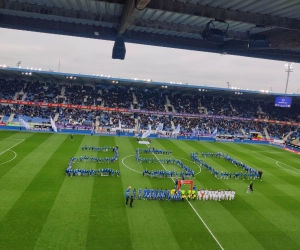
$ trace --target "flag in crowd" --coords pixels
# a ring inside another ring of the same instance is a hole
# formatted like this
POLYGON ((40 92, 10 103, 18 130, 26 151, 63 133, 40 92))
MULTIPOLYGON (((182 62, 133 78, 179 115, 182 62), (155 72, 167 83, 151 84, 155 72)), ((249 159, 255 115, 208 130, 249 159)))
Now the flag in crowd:
POLYGON ((146 137, 150 136, 151 132, 151 125, 148 125, 148 129, 142 136, 142 138, 148 138, 146 137))
POLYGON ((192 136, 194 136, 198 135, 199 131, 198 130, 198 125, 196 128, 192 129, 192 136))
POLYGON ((177 127, 172 133, 172 135, 179 134, 180 132, 180 125, 179 123, 177 127))
POLYGON ((217 128, 213 131, 213 132, 210 137, 212 138, 216 136, 218 131, 217 128))
POLYGON ((24 127, 28 130, 30 130, 30 127, 28 123, 26 122, 21 118, 19 118, 20 126, 24 127))
POLYGON ((164 127, 163 123, 159 123, 159 124, 156 129, 156 133, 159 132, 163 131, 163 125, 164 127))
POLYGON ((54 132, 57 132, 57 128, 51 116, 50 115, 50 120, 52 128, 54 132))
POLYGON ((121 130, 121 119, 119 119, 118 131, 119 130, 121 130))

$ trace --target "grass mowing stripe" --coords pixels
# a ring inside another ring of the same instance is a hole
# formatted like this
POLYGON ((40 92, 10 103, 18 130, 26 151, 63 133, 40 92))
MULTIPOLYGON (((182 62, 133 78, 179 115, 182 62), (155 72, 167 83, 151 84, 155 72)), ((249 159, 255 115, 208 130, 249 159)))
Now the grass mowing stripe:
MULTIPOLYGON (((54 136, 44 134, 37 142, 45 141, 39 145, 36 150, 31 152, 27 155, 20 161, 14 166, 5 173, 0 179, 0 200, 1 198, 0 221, 1 221, 5 215, 11 208, 21 195, 40 170, 44 164, 52 155, 55 150, 54 144, 60 144, 63 138, 61 137, 52 137, 54 136)), ((34 143, 28 139, 28 144, 34 143)))
MULTIPOLYGON (((132 249, 161 249, 163 245, 163 249, 181 249, 180 244, 179 244, 167 219, 168 216, 162 208, 158 201, 135 200, 133 204, 133 208, 123 205, 126 209, 130 231, 130 235, 132 243, 132 249)), ((126 189, 129 185, 133 188, 168 188, 172 187, 170 180, 151 180, 124 167, 121 173, 123 189, 123 204, 125 203, 124 194, 126 189)), ((123 145, 119 148, 123 158, 124 157, 135 153, 136 148, 145 147, 144 145, 139 145, 134 138, 126 138, 126 140, 120 138, 116 138, 117 145, 123 145)), ((136 164, 135 157, 129 159, 129 165, 136 164)), ((142 165, 138 165, 142 169, 142 165)))
MULTIPOLYGON (((33 134, 27 133, 27 135, 30 135, 31 140, 25 140, 23 145, 19 144, 13 148, 14 152, 16 152, 17 156, 14 160, 1 165, 0 170, 0 178, 6 174, 9 170, 16 165, 25 157, 39 146, 39 142, 42 142, 46 137, 41 137, 37 134, 33 134)), ((7 154, 5 160, 9 160, 7 154)), ((9 152, 12 158, 12 152, 9 152)), ((3 154, 0 158, 1 160, 3 156, 3 154)), ((4 159, 3 157, 3 161, 4 163, 4 159)))
MULTIPOLYGON (((86 244, 86 249, 99 249, 100 245, 104 249, 132 249, 130 234, 126 212, 124 205, 122 182, 120 177, 110 177, 95 177, 94 179, 91 202, 89 222, 88 225, 88 230, 86 244)), ((114 146, 116 145, 114 137, 110 137, 100 138, 99 136, 99 143, 95 144, 101 146, 114 146)), ((119 169, 119 164, 97 164, 97 168, 102 168, 107 166, 113 169, 119 169)), ((108 153, 95 152, 97 157, 103 157, 108 153)))
MULTIPOLYGON (((248 203, 273 224, 285 236, 287 243, 290 239, 292 243, 296 243, 300 245, 298 234, 295 234, 293 229, 297 228, 300 229, 299 224, 299 220, 300 214, 298 210, 292 207, 299 207, 298 202, 288 195, 284 194, 281 190, 277 188, 272 185, 272 181, 269 181, 269 183, 265 182, 254 182, 260 185, 259 191, 255 191, 256 194, 261 195, 266 198, 259 197, 265 202, 256 202, 257 198, 252 197, 254 193, 250 197, 246 195, 243 196, 244 200, 248 203), (250 204, 249 198, 252 202, 250 204), (270 207, 272 209, 270 212, 270 207), (281 216, 284 214, 284 217, 281 216)), ((239 154, 240 158, 245 152, 239 152, 237 145, 229 145, 234 148, 234 152, 230 153, 236 158, 235 154, 239 154)), ((225 144, 218 144, 218 147, 224 151, 225 144)), ((275 238, 272 240, 276 241, 279 240, 275 238)), ((275 231, 274 226, 273 229, 275 231)))
MULTIPOLYGON (((250 250, 253 246, 256 249, 264 249, 261 245, 254 237, 249 234, 247 230, 240 221, 236 220, 230 213, 223 209, 222 205, 226 204, 230 207, 236 205, 234 200, 233 202, 225 201, 220 202, 211 201, 198 201, 193 203, 195 210, 200 212, 202 217, 217 236, 224 248, 234 248, 235 245, 237 249, 241 244, 244 244, 243 248, 247 249, 248 244, 250 250), (224 228, 226 228, 226 233, 224 232, 224 228), (249 243, 245 245, 244 242, 249 243)), ((176 142, 174 141, 166 142, 163 140, 159 140, 159 143, 163 143, 166 149, 172 148, 174 153, 179 154, 183 156, 189 157, 189 152, 193 152, 201 150, 205 151, 209 151, 200 144, 196 142, 188 141, 176 142), (170 145, 174 143, 175 145, 170 145)), ((194 182, 198 188, 202 188, 225 189, 229 187, 211 175, 207 170, 203 170, 200 175, 196 176, 194 182)))
MULTIPOLYGON (((196 215, 200 220, 202 224, 200 224, 198 220, 194 218, 193 217, 193 221, 197 223, 198 229, 200 225, 201 225, 202 229, 201 227, 202 231, 195 234, 201 233, 199 234, 203 235, 206 240, 205 242, 194 242, 195 244, 195 249, 197 249, 198 248, 200 244, 206 248, 215 248, 216 244, 218 245, 220 249, 223 249, 223 247, 218 240, 214 234, 204 221, 197 211, 194 207, 191 202, 187 201, 188 205, 192 208, 193 214, 194 215, 188 218, 190 218, 196 215)), ((181 239, 180 235, 176 236, 178 240, 179 244, 181 244, 181 248, 192 247, 190 243, 187 247, 187 245, 183 245, 187 242, 183 239, 181 239)), ((167 147, 163 147, 161 146, 157 148, 170 149, 167 147)), ((180 203, 180 202, 177 204, 183 204, 186 208, 186 202, 184 203, 180 203)), ((186 223, 187 229, 188 231, 189 224, 186 223)), ((157 144, 159 143, 156 139, 155 143, 157 144)), ((164 169, 165 169, 164 165, 162 164, 161 164, 164 169)), ((183 218, 186 220, 187 216, 183 218)), ((154 157, 158 158, 155 154, 154 157)))
POLYGON ((33 249, 45 222, 62 183, 64 178, 62 166, 66 163, 61 158, 62 155, 74 149, 73 145, 68 144, 67 137, 64 135, 53 135, 54 137, 58 137, 61 139, 52 146, 55 151, 41 169, 10 210, 1 223, 1 227, 5 229, 5 234, 0 236, 2 244, 0 245, 5 249, 33 249))
MULTIPOLYGON (((90 211, 91 199, 94 177, 69 177, 65 176, 65 169, 71 157, 78 156, 82 154, 81 146, 85 144, 88 145, 94 145, 98 139, 97 137, 75 135, 74 140, 70 140, 70 143, 74 143, 74 150, 69 152, 67 149, 61 154, 61 161, 65 163, 57 167, 59 167, 60 174, 64 176, 62 184, 51 209, 34 249, 85 249, 86 247, 87 230, 90 211)), ((73 168, 77 168, 76 163, 75 163, 73 168)))

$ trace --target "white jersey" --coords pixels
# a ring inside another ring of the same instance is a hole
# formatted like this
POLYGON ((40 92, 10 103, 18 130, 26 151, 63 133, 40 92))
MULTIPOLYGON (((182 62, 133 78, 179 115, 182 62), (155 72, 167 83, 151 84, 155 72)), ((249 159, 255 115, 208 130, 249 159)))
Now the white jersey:
POLYGON ((235 191, 231 191, 232 200, 234 200, 235 195, 235 191))

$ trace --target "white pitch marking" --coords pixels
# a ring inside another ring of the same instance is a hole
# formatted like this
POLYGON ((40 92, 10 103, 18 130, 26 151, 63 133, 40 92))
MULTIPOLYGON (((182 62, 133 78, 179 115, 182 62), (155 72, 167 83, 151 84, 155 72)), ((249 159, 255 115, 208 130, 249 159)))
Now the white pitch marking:
POLYGON ((13 158, 5 162, 0 164, 1 165, 2 165, 11 161, 15 159, 17 155, 15 151, 9 150, 10 151, 14 153, 15 155, 13 158))
MULTIPOLYGON (((206 228, 209 232, 218 245, 219 245, 220 249, 224 250, 224 249, 220 243, 209 228, 206 224, 202 218, 190 202, 187 200, 189 204, 196 214, 206 228)), ((165 170, 167 171, 163 164, 161 163, 160 163, 165 170)), ((156 155, 153 153, 154 156, 158 159, 156 155)), ((148 144, 145 145, 149 148, 148 144)), ((172 179, 172 180, 174 183, 176 182, 172 179)))
MULTIPOLYGON (((295 175, 300 175, 300 173, 297 173, 288 169, 285 168, 279 165, 279 161, 276 161, 276 165, 281 168, 292 173, 297 174, 295 175)), ((289 165, 288 164, 288 166, 289 166, 289 165)))
POLYGON ((11 149, 24 141, 26 139, 23 139, 23 140, 17 143, 11 147, 4 151, 0 153, 0 155, 1 155, 6 152, 10 150, 11 149))
POLYGON ((15 140, 26 140, 24 139, 9 138, 0 138, 0 139, 4 139, 15 140))
POLYGON ((129 157, 130 157, 135 155, 131 155, 124 157, 122 160, 123 165, 127 168, 135 172, 142 174, 142 172, 140 172, 129 167, 124 163, 124 159, 125 159, 129 157))
POLYGON ((298 171, 300 171, 300 169, 295 168, 285 163, 279 161, 270 157, 264 155, 256 151, 252 151, 254 152, 270 159, 275 161, 277 166, 285 170, 295 174, 300 175, 300 173, 297 173, 288 169, 285 168, 277 164, 277 163, 281 163, 286 165, 298 171))
POLYGON ((183 159, 187 161, 191 162, 199 167, 200 171, 197 173, 193 175, 197 175, 200 174, 202 169, 201 166, 200 166, 194 162, 190 160, 180 157, 175 157, 178 158, 183 159))

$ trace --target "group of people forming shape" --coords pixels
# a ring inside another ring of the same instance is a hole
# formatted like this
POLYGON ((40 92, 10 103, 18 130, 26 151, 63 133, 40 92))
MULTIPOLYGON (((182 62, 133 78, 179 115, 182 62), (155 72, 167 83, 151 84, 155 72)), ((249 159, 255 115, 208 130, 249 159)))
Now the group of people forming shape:
POLYGON ((222 171, 220 172, 212 167, 206 163, 201 159, 198 156, 198 152, 191 152, 190 155, 191 159, 195 162, 202 166, 217 178, 224 179, 241 179, 246 180, 248 177, 248 180, 255 180, 259 178, 261 178, 261 172, 250 167, 239 161, 238 161, 224 153, 220 152, 215 153, 207 152, 208 153, 203 152, 201 153, 202 157, 211 157, 222 158, 228 161, 234 165, 241 168, 242 171, 230 172, 224 172, 222 171))
POLYGON ((145 149, 141 149, 137 148, 136 151, 136 161, 139 163, 153 163, 168 164, 166 165, 172 164, 180 167, 183 170, 179 173, 179 175, 177 171, 157 170, 147 170, 147 169, 142 172, 143 176, 147 176, 163 178, 166 177, 178 177, 178 175, 183 179, 187 177, 192 178, 194 178, 195 174, 194 170, 193 170, 183 163, 181 160, 173 158, 168 158, 162 159, 151 157, 145 157, 145 158, 140 156, 140 153, 146 153, 163 154, 168 155, 172 154, 172 150, 162 150, 153 148, 145 149))
POLYGON ((118 158, 118 146, 101 146, 103 147, 95 146, 88 146, 84 145, 86 146, 82 146, 82 150, 85 151, 90 150, 88 151, 113 152, 113 157, 105 157, 99 158, 90 156, 90 157, 86 156, 74 157, 70 158, 70 160, 66 169, 66 175, 70 177, 75 176, 120 176, 120 171, 105 167, 106 168, 92 169, 83 169, 79 168, 73 169, 73 164, 75 163, 82 162, 86 162, 90 161, 96 163, 104 163, 115 162, 118 158))

